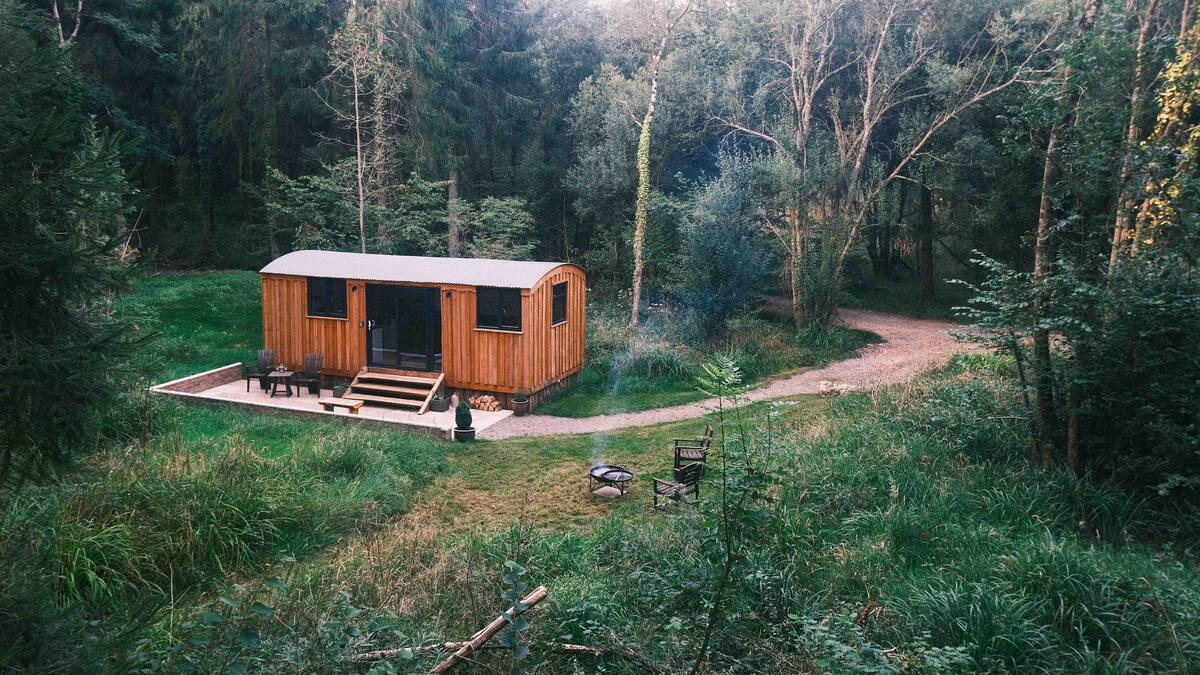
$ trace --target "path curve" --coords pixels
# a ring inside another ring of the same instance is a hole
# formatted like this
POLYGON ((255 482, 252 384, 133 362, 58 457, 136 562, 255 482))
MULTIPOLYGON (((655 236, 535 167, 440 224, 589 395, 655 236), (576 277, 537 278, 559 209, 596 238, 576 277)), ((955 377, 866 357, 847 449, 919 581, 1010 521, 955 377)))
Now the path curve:
MULTIPOLYGON (((821 392, 823 383, 843 391, 869 389, 883 385, 905 382, 924 370, 943 364, 955 353, 968 347, 952 338, 949 331, 957 326, 949 322, 918 319, 869 311, 844 309, 839 312, 840 321, 852 327, 872 332, 883 338, 884 342, 865 346, 856 357, 833 363, 823 368, 804 371, 769 381, 747 393, 749 400, 754 401, 821 392)), ((510 417, 480 432, 480 438, 497 439, 602 432, 701 417, 717 404, 714 398, 691 403, 642 411, 578 418, 537 415, 510 417)))

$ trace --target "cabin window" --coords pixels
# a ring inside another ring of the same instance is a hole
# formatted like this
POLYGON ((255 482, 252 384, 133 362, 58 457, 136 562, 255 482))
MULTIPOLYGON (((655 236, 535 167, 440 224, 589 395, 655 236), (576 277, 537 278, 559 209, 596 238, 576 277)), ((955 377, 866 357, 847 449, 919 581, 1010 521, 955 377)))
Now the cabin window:
POLYGON ((521 294, 519 289, 513 289, 489 287, 478 287, 476 291, 477 313, 477 328, 520 332, 521 328, 521 294))
POLYGON ((567 321, 567 281, 552 285, 552 325, 556 325, 567 321))
POLYGON ((307 277, 307 315, 312 316, 340 318, 346 318, 346 279, 307 277))

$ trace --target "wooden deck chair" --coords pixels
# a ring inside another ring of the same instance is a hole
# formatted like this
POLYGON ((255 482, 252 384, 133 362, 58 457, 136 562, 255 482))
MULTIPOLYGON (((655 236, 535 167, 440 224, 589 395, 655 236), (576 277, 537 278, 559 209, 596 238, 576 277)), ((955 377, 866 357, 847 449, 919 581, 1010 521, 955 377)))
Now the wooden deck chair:
POLYGON ((307 387, 311 393, 315 392, 318 398, 320 398, 320 371, 323 366, 323 355, 319 353, 314 354, 307 354, 304 358, 304 370, 295 374, 293 380, 297 387, 297 392, 299 395, 300 390, 307 387))
POLYGON ((713 435, 713 427, 708 424, 703 435, 694 439, 674 439, 674 467, 678 469, 687 463, 696 462, 706 463, 713 435))
POLYGON ((704 475, 706 467, 704 463, 696 462, 674 469, 674 481, 666 481, 655 478, 653 482, 653 502, 654 508, 658 509, 660 497, 681 502, 688 494, 693 495, 694 500, 699 499, 700 493, 700 485, 704 475))
POLYGON ((243 376, 246 381, 246 391, 250 392, 250 382, 255 379, 259 380, 260 388, 265 391, 269 389, 270 385, 267 377, 275 364, 276 352, 270 349, 262 349, 257 351, 257 357, 254 369, 243 364, 243 376))

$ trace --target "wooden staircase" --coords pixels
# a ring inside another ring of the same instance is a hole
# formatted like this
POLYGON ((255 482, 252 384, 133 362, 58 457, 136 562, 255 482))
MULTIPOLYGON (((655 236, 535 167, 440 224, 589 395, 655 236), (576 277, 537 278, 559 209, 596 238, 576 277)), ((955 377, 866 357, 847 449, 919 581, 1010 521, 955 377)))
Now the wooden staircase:
POLYGON ((418 415, 427 412, 432 395, 441 387, 444 377, 444 373, 437 373, 435 378, 430 374, 405 371, 364 368, 358 374, 343 394, 343 398, 363 401, 368 405, 392 406, 416 411, 418 415))

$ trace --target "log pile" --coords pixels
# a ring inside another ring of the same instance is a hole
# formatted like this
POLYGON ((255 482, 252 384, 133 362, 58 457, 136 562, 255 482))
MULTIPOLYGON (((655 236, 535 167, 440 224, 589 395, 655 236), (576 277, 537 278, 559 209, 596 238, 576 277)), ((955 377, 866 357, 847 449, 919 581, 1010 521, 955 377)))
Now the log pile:
POLYGON ((491 395, 477 395, 468 397, 467 401, 471 408, 484 411, 500 411, 502 408, 500 401, 495 397, 491 395))

